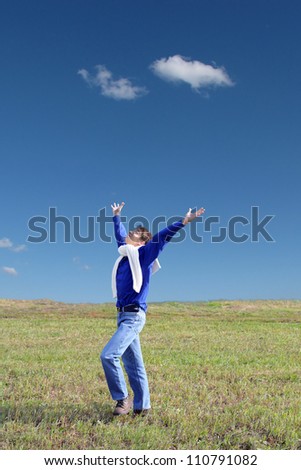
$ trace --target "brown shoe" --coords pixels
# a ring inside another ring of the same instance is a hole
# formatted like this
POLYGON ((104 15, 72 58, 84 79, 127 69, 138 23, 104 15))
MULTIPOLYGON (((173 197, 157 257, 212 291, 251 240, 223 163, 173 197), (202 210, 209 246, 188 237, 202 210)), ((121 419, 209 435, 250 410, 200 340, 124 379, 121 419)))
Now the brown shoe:
POLYGON ((120 400, 118 400, 114 411, 113 414, 114 415, 125 415, 129 413, 132 407, 133 401, 133 400, 128 397, 127 398, 120 400))

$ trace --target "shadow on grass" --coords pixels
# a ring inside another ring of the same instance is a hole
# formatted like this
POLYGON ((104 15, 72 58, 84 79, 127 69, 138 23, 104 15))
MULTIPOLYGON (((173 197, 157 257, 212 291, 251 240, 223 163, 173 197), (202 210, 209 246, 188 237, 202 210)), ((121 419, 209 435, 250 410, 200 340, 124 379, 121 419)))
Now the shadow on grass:
POLYGON ((42 423, 47 424, 56 425, 57 427, 69 425, 79 422, 88 422, 93 425, 100 423, 108 424, 112 422, 114 418, 112 414, 112 407, 108 405, 102 406, 99 403, 93 402, 92 403, 82 404, 73 404, 65 403, 57 404, 41 403, 37 404, 33 403, 29 403, 21 405, 16 404, 2 408, 2 423, 15 422, 26 424, 31 424, 37 427, 42 423))

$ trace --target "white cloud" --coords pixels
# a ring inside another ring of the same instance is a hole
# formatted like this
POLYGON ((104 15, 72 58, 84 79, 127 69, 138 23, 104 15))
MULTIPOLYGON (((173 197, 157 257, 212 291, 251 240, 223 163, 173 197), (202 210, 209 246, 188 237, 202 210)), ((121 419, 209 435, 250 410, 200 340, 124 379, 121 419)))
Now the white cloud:
POLYGON ((22 252, 27 250, 27 248, 25 244, 19 245, 14 245, 12 241, 10 239, 6 238, 2 238, 1 240, 0 238, 0 248, 5 248, 17 253, 22 252))
POLYGON ((190 85, 195 90, 199 90, 200 88, 212 86, 232 86, 234 84, 223 67, 217 67, 205 64, 199 61, 188 59, 179 55, 175 55, 168 58, 164 58, 154 61, 149 68, 158 76, 166 81, 175 82, 184 82, 190 85))
POLYGON ((17 253, 22 252, 27 250, 27 248, 25 244, 21 244, 23 245, 17 245, 12 247, 11 249, 12 251, 17 253))
POLYGON ((87 70, 83 69, 79 70, 78 73, 91 87, 99 87, 102 95, 117 100, 133 100, 144 95, 148 92, 146 88, 142 87, 134 86, 129 79, 125 78, 120 78, 115 81, 112 77, 112 73, 103 65, 96 65, 96 75, 91 75, 87 70))
POLYGON ((8 274, 8 275, 17 276, 18 274, 15 268, 11 267, 4 267, 2 268, 4 272, 8 274))
POLYGON ((87 265, 82 266, 82 269, 86 271, 90 270, 91 268, 92 270, 91 266, 90 266, 86 264, 87 265))
POLYGON ((3 238, 1 239, 0 240, 0 248, 10 248, 14 245, 13 244, 10 240, 11 239, 6 238, 3 238))

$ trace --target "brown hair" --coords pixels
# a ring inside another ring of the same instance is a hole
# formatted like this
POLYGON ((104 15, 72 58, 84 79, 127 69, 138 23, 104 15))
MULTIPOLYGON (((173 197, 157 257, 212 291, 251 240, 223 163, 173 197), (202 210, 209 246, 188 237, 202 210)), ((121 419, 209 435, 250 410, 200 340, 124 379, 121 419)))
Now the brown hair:
POLYGON ((152 239, 152 235, 145 227, 141 226, 137 226, 130 232, 134 233, 133 232, 139 235, 140 240, 146 243, 147 243, 152 239))

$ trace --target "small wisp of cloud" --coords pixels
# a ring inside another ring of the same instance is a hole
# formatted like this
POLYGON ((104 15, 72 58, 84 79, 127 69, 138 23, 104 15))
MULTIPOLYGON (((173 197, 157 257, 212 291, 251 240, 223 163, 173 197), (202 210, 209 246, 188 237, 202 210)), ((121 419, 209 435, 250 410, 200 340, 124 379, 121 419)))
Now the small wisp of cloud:
POLYGON ((226 71, 223 67, 219 67, 208 65, 196 60, 191 60, 180 55, 175 55, 170 57, 157 60, 152 63, 150 67, 154 74, 164 80, 171 82, 183 82, 189 84, 193 90, 198 91, 202 88, 222 86, 232 86, 235 84, 228 75, 226 71))
POLYGON ((15 268, 11 267, 4 266, 3 268, 2 266, 2 270, 7 274, 13 276, 17 276, 18 274, 15 268))
POLYGON ((0 240, 0 248, 10 248, 14 245, 13 244, 10 240, 11 239, 6 238, 3 238, 1 239, 0 240))
POLYGON ((16 253, 19 253, 27 250, 27 248, 25 244, 19 245, 14 245, 12 241, 8 238, 3 238, 1 239, 0 240, 0 248, 8 249, 16 253))
POLYGON ((134 100, 148 93, 147 89, 144 87, 135 86, 128 78, 113 79, 112 73, 103 65, 96 65, 96 74, 94 75, 90 74, 86 69, 82 69, 77 72, 84 80, 88 85, 92 87, 96 87, 100 89, 102 95, 116 100, 134 100))
POLYGON ((21 244, 23 245, 17 245, 12 247, 11 250, 16 253, 19 253, 27 250, 27 248, 25 244, 21 244))
POLYGON ((82 269, 86 271, 89 271, 91 268, 91 266, 87 265, 86 263, 83 267, 82 265, 82 269))

